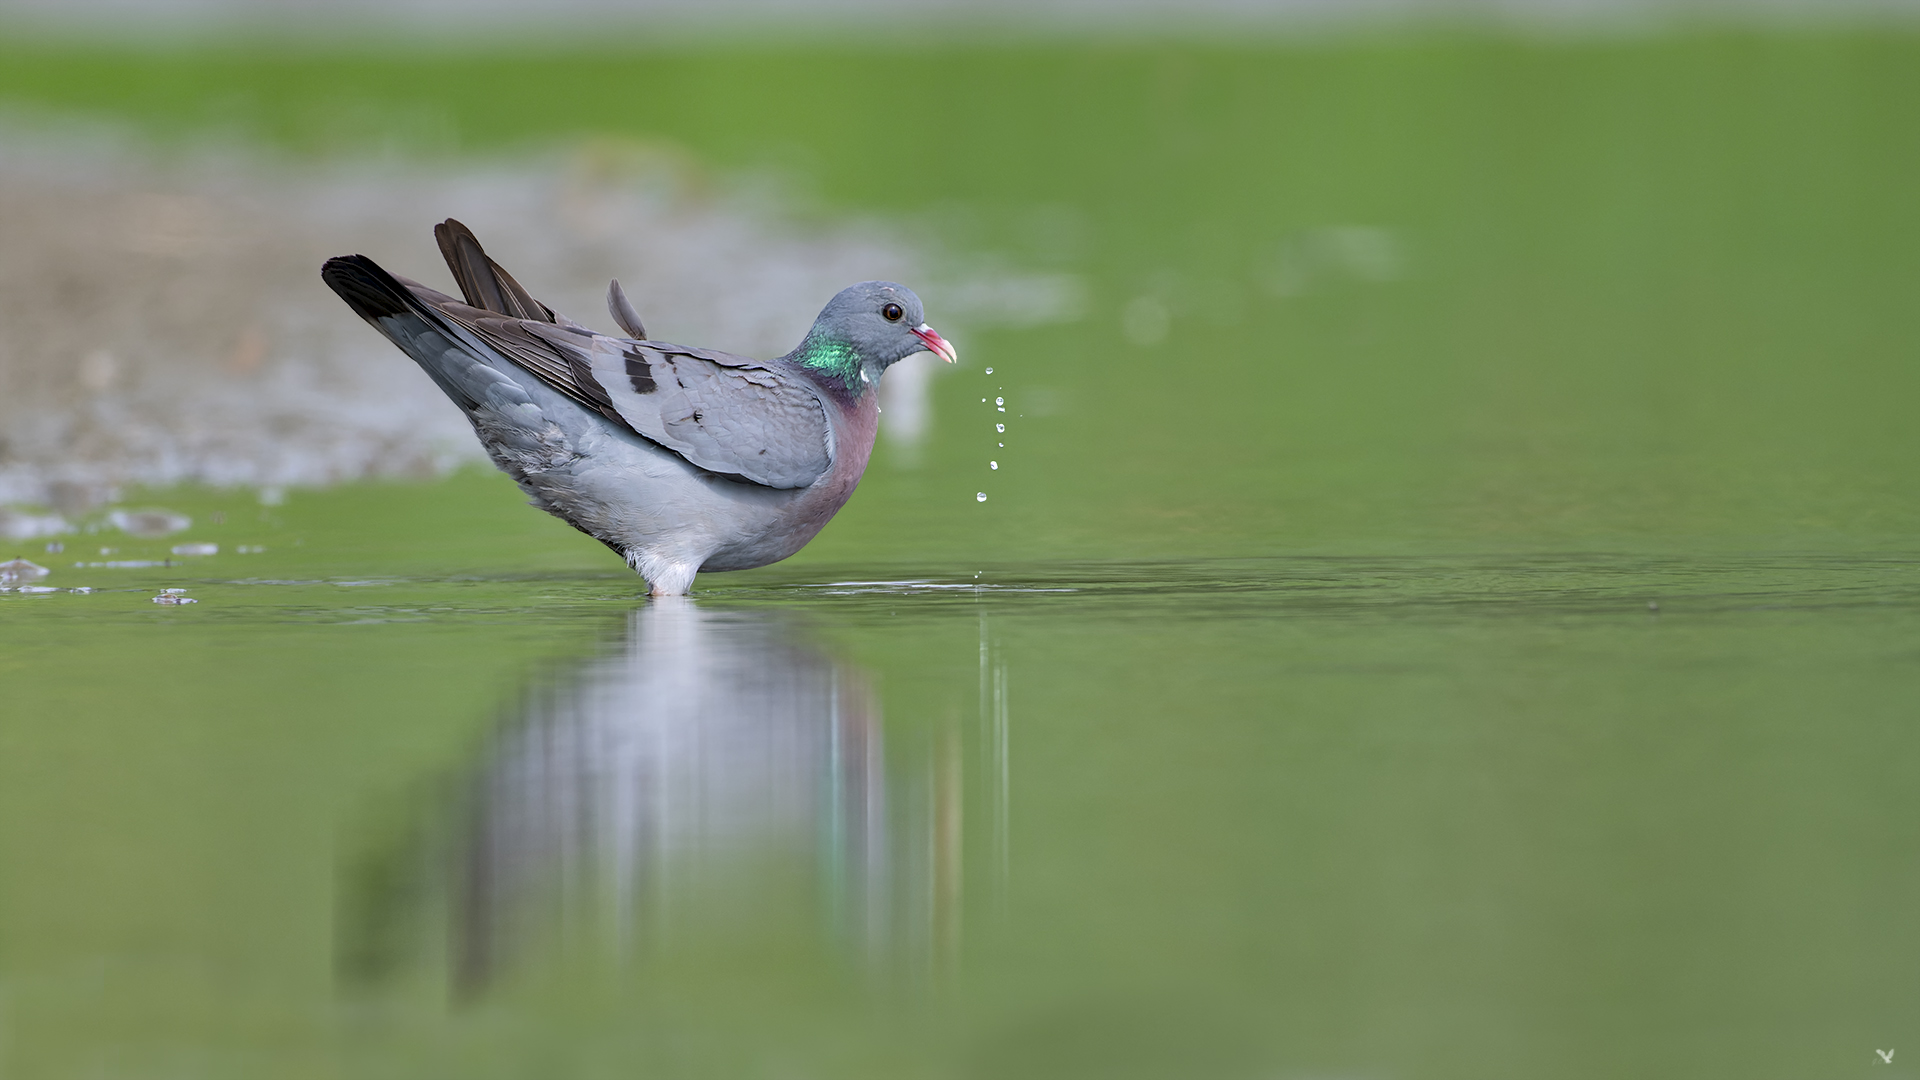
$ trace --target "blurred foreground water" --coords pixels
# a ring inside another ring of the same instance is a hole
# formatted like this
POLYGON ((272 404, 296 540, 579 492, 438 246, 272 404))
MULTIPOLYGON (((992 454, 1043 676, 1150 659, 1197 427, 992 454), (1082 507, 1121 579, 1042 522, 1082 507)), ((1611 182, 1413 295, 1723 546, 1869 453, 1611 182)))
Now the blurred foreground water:
MULTIPOLYGON (((665 49, 624 54, 0 48, 0 93, 38 134, 105 115, 200 170, 208 130, 265 147, 205 187, 107 171, 102 207, 231 189, 234 220, 294 222, 219 251, 332 253, 339 226, 404 273, 435 265, 425 228, 479 188, 502 193, 501 262, 577 316, 675 235, 715 257, 659 269, 643 314, 745 339, 712 282, 763 267, 780 298, 882 261, 962 319, 965 366, 926 384, 920 440, 884 442, 856 499, 807 551, 776 568, 700 578, 691 602, 654 606, 606 550, 528 508, 497 473, 314 486, 238 449, 191 458, 259 473, 173 472, 166 446, 254 431, 268 448, 342 446, 340 477, 416 460, 451 416, 407 362, 333 304, 288 253, 286 294, 342 359, 266 348, 258 375, 231 374, 248 321, 213 306, 184 323, 15 262, 14 321, 62 347, 3 359, 37 403, 7 427, 7 476, 102 460, 124 468, 118 502, 17 506, 0 591, 0 1073, 11 1076, 1165 1078, 1899 1075, 1920 994, 1914 702, 1920 701, 1920 352, 1911 315, 1920 269, 1920 37, 1844 28, 1551 42, 1473 35, 1264 43, 665 49), (89 367, 93 337, 151 333, 181 348, 149 397, 125 353, 89 367), (773 211, 740 190, 649 203, 649 176, 778 176, 773 211), (640 214, 633 237, 569 233, 568 195, 592 176, 589 223, 640 214), (94 458, 88 429, 168 435, 94 458), (319 410, 281 430, 245 409, 279 400, 319 410), (279 399, 270 388, 307 357, 328 377, 279 399), (139 488, 131 478, 178 475, 249 482, 139 488)), ((182 255, 133 252, 77 216, 68 257, 164 299, 182 255)))
POLYGON ((1870 1053, 1912 1033, 1916 891, 1912 705, 1920 691, 1920 572, 1910 560, 1772 558, 1328 559, 990 567, 977 579, 905 572, 761 576, 673 604, 646 604, 619 575, 274 580, 138 572, 119 590, 6 598, 8 715, 0 730, 6 1057, 12 1075, 1073 1077, 1870 1075, 1870 1053), (147 602, 162 581, 182 583, 201 604, 167 609, 147 602))

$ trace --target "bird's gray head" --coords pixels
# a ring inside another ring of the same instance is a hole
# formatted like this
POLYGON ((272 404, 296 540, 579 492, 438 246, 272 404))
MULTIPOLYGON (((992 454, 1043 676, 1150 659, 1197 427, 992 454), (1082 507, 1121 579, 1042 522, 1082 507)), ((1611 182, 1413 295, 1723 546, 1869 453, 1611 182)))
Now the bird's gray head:
POLYGON ((871 281, 849 286, 834 297, 821 312, 801 344, 786 359, 838 380, 857 396, 891 364, 918 352, 932 352, 951 363, 957 358, 953 347, 925 323, 921 301, 909 288, 891 282, 871 281))

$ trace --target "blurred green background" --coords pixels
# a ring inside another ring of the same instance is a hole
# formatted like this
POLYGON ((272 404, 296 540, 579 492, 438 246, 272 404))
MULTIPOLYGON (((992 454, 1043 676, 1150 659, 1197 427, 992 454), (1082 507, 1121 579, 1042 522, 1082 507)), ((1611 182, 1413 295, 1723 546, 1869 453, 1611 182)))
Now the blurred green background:
POLYGON ((589 51, 307 50, 279 44, 130 52, 10 47, 0 65, 0 91, 14 108, 114 117, 175 141, 221 134, 305 155, 539 153, 572 139, 609 134, 682 145, 719 170, 773 170, 831 214, 876 214, 929 223, 950 243, 1084 275, 1092 297, 1081 323, 969 339, 969 361, 995 365, 1019 412, 1038 399, 1055 415, 1030 417, 989 507, 966 502, 985 445, 957 431, 976 422, 979 384, 940 383, 926 474, 875 470, 852 513, 807 553, 833 559, 885 549, 965 558, 1233 554, 1443 543, 1471 550, 1708 542, 1733 548, 1902 545, 1915 531, 1915 347, 1905 314, 1920 265, 1920 222, 1908 184, 1920 162, 1914 37, 1830 30, 1796 34, 1694 33, 1641 40, 1551 43, 1461 33, 1234 48, 1186 44, 1055 46, 922 45, 589 51), (1143 297, 1165 328, 1129 342, 1124 312, 1143 297))
MULTIPOLYGON (((746 860, 745 885, 680 884, 690 915, 637 962, 567 920, 481 995, 451 988, 468 785, 545 687, 599 678, 581 663, 644 637, 639 585, 596 544, 528 509, 497 474, 295 491, 283 507, 206 487, 128 493, 185 512, 228 553, 190 566, 93 572, 94 596, 0 596, 0 1076, 1429 1077, 1898 1075, 1872 1055, 1915 1030, 1915 701, 1920 700, 1915 288, 1920 282, 1920 34, 1831 26, 1560 38, 1449 27, 1245 41, 749 43, 305 46, 278 38, 131 48, 16 39, 0 45, 0 103, 28 125, 111 120, 178 152, 233 141, 296 160, 537 157, 605 137, 679 146, 718 175, 774 175, 801 214, 906 221, 946 252, 989 253, 1086 282, 1083 319, 962 336, 968 366, 933 383, 933 434, 911 460, 884 445, 857 498, 811 547, 775 568, 700 579, 700 608, 773 629, 878 700, 901 835, 947 836, 907 811, 957 769, 964 876, 924 942, 869 972, 826 934, 806 854, 746 860), (992 586, 982 593, 900 585, 828 596, 817 584, 878 578, 992 586), (1014 441, 990 452, 982 397, 1007 396, 1014 441), (996 709, 1011 714, 1011 771, 993 763, 996 709), (179 584, 203 602, 155 608, 150 591, 179 584)), ((165 558, 167 542, 125 540, 121 556, 165 558)))

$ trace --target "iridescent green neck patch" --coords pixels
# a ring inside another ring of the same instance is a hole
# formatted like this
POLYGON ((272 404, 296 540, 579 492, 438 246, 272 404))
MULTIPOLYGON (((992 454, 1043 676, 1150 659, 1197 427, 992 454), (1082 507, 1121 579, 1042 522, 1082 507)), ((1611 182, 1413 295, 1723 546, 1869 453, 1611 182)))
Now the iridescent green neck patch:
POLYGON ((850 388, 859 388, 860 384, 861 359, 853 346, 848 342, 809 335, 791 356, 793 362, 822 373, 835 376, 850 388))

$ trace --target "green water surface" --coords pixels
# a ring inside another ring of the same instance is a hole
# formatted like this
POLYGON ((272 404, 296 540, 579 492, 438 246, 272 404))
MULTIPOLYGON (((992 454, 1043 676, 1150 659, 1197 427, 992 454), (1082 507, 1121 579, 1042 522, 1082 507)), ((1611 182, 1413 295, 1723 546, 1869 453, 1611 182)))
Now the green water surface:
POLYGON ((218 541, 223 554, 150 568, 95 568, 86 537, 46 560, 62 593, 0 594, 0 1077, 1523 1077, 1902 1075, 1920 995, 1920 729, 1920 371, 1913 297, 1920 282, 1920 38, 1893 33, 1699 34, 1593 43, 1437 35, 1254 45, 877 45, 532 51, 0 45, 0 99, 31 121, 106 117, 173 145, 240 137, 288 154, 548 155, 588 137, 670 142, 724 175, 772 169, 824 216, 875 214, 915 224, 946 249, 1074 275, 1087 284, 1084 319, 960 339, 970 365, 936 382, 931 440, 912 457, 883 447, 857 498, 805 553, 765 571, 703 577, 690 604, 652 604, 605 550, 528 508, 496 474, 296 493, 272 507, 241 491, 129 492, 193 516, 190 534, 118 544, 115 561, 162 560, 180 539, 218 541), (1009 398, 1008 446, 989 434, 993 396, 1009 398))

